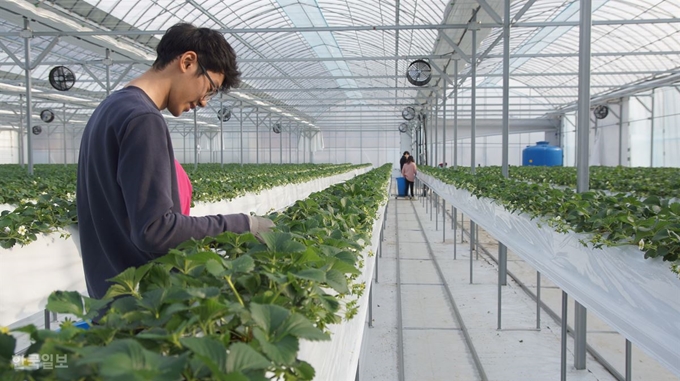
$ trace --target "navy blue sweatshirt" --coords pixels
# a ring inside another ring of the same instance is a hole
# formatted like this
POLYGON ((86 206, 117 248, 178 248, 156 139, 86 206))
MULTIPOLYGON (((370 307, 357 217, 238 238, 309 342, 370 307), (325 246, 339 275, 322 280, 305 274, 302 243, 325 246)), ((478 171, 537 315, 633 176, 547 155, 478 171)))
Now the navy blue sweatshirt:
POLYGON ((249 217, 241 214, 189 217, 181 214, 177 177, 174 166, 174 154, 169 130, 163 117, 151 99, 140 88, 128 87, 111 94, 95 109, 84 130, 79 154, 76 198, 83 264, 88 291, 91 297, 102 298, 112 283, 106 281, 132 266, 141 266, 167 253, 170 249, 191 238, 200 239, 227 231, 241 233, 249 231, 249 217))

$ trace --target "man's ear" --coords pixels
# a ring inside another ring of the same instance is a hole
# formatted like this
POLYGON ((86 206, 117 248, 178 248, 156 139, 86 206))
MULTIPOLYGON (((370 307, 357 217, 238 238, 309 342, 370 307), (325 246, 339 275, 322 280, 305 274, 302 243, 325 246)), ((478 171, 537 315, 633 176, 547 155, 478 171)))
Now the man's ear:
POLYGON ((179 56, 178 63, 180 71, 184 73, 191 70, 198 70, 197 59, 197 54, 193 51, 188 51, 179 56))

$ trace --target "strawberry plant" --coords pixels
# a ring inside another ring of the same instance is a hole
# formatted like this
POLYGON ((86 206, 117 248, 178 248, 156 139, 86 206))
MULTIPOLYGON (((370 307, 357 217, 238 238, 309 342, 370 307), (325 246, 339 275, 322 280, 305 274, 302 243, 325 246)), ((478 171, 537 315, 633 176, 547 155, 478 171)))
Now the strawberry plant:
POLYGON ((550 182, 537 182, 538 175, 530 182, 503 178, 495 168, 477 170, 476 174, 471 174, 468 168, 460 168, 438 169, 423 167, 422 171, 458 188, 466 190, 478 198, 485 197, 493 200, 512 212, 525 212, 532 218, 541 217, 547 219, 548 224, 559 232, 571 231, 590 234, 589 240, 583 244, 591 244, 595 247, 623 245, 637 245, 646 258, 660 257, 671 263, 671 270, 677 273, 680 256, 680 204, 653 195, 641 199, 636 195, 626 193, 608 194, 600 190, 577 193, 570 188, 562 189, 554 187, 550 182))
MULTIPOLYGON (((0 165, 0 174, 6 174, 0 180, 4 191, 0 196, 0 203, 13 204, 17 206, 13 211, 4 211, 0 213, 0 248, 10 248, 17 244, 25 245, 35 240, 38 234, 50 234, 77 222, 75 199, 76 165, 36 165, 34 176, 29 176, 17 165, 0 165)), ((213 202, 233 199, 250 192, 255 193, 281 185, 306 182, 318 178, 340 174, 366 165, 295 164, 281 165, 270 164, 264 165, 244 165, 228 164, 223 170, 218 164, 201 164, 196 171, 188 170, 193 186, 193 201, 213 202)))
MULTIPOLYGON (((640 197, 655 196, 663 198, 677 197, 677 190, 680 186, 680 168, 654 168, 632 167, 613 167, 591 166, 589 177, 590 181, 589 188, 608 191, 615 193, 627 193, 640 197)), ((510 176, 515 179, 541 183, 547 183, 564 186, 575 187, 577 179, 576 168, 572 167, 510 167, 510 176)), ((481 170, 500 174, 500 167, 488 167, 481 170)))
POLYGON ((15 342, 8 329, 0 329, 0 375, 3 380, 210 380, 255 381, 274 379, 311 380, 316 375, 313 366, 297 358, 300 340, 329 340, 327 326, 353 316, 352 310, 366 285, 354 283, 363 263, 362 252, 370 239, 377 211, 387 200, 385 188, 391 172, 390 164, 312 195, 278 214, 271 215, 277 226, 274 232, 262 234, 262 243, 250 234, 224 233, 216 237, 187 241, 163 256, 139 268, 130 268, 112 279, 112 284, 103 300, 90 299, 73 292, 55 292, 49 297, 48 310, 72 314, 82 319, 92 319, 102 310, 99 322, 86 331, 70 322, 63 323, 59 332, 37 329, 31 325, 14 329, 30 335, 32 342, 28 354, 68 356, 67 368, 21 370, 23 363, 10 361, 15 350, 15 342))

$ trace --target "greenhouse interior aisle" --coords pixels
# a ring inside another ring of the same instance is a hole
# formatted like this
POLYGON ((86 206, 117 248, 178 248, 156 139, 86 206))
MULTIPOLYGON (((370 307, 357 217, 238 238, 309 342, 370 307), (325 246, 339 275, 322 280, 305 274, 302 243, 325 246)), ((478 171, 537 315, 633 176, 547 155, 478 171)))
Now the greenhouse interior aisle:
MULTIPOLYGON (((470 284, 469 244, 461 244, 459 234, 457 238, 457 260, 453 259, 453 232, 447 221, 445 243, 442 243, 441 215, 425 207, 423 198, 411 200, 391 198, 389 202, 383 253, 379 260, 378 283, 374 284, 373 305, 373 328, 367 329, 359 367, 359 380, 403 380, 407 381, 480 380, 483 372, 488 380, 560 380, 560 327, 545 312, 541 312, 541 331, 536 330, 535 303, 510 278, 503 292, 503 330, 497 331, 497 268, 481 256, 473 261, 473 285, 470 284), (465 325, 472 346, 467 345, 463 328, 465 325), (475 365, 475 352, 480 366, 475 365), (440 273, 445 277, 445 283, 441 280, 440 273)), ((589 354, 586 370, 575 370, 573 366, 572 339, 569 344, 567 380, 616 380, 613 376, 589 354)))

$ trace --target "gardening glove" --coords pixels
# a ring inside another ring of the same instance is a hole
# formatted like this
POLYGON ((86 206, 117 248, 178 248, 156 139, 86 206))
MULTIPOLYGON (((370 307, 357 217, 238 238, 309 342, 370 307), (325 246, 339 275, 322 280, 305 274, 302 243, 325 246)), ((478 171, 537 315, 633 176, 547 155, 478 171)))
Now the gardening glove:
POLYGON ((271 231, 271 230, 275 225, 272 220, 264 217, 255 216, 249 215, 249 220, 250 232, 262 243, 264 243, 259 233, 267 232, 271 231))

